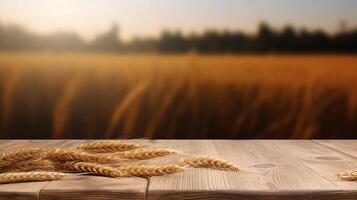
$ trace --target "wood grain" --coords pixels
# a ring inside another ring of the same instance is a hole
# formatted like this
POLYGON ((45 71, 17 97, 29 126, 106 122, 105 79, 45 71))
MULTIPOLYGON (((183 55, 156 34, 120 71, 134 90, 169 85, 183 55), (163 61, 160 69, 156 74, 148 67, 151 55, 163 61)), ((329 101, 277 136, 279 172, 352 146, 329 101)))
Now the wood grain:
POLYGON ((345 181, 340 180, 336 178, 336 173, 350 169, 357 168, 357 159, 350 155, 343 152, 334 150, 334 149, 320 144, 316 142, 312 141, 298 140, 300 141, 270 141, 271 148, 280 150, 284 152, 288 152, 288 154, 291 158, 303 163, 314 171, 327 179, 334 184, 339 186, 343 190, 351 190, 355 192, 357 191, 357 182, 345 181))
MULTIPOLYGON (((228 172, 205 169, 191 169, 184 173, 161 177, 151 177, 148 192, 148 199, 205 199, 209 198, 220 199, 296 199, 302 199, 308 197, 320 197, 325 199, 330 198, 352 199, 357 198, 356 193, 349 196, 350 192, 343 192, 343 187, 332 182, 313 170, 302 162, 297 161, 289 156, 288 151, 282 151, 276 148, 270 148, 270 141, 251 141, 156 141, 157 144, 165 146, 171 146, 176 149, 189 153, 215 156, 231 161, 242 168, 241 172, 228 172)), ((173 158, 161 158, 159 162, 173 162, 173 158)))
POLYGON ((343 153, 348 154, 356 158, 357 158, 357 140, 315 140, 315 142, 326 146, 334 149, 343 153))

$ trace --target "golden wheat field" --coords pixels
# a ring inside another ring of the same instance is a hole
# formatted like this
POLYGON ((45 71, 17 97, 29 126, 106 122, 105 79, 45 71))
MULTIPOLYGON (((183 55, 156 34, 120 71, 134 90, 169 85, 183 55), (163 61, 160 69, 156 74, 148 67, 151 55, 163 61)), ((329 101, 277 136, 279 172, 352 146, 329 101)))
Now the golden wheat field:
POLYGON ((357 131, 357 57, 353 55, 219 55, 122 55, 110 54, 0 53, 0 108, 1 138, 132 138, 136 137, 157 138, 355 138, 357 131))

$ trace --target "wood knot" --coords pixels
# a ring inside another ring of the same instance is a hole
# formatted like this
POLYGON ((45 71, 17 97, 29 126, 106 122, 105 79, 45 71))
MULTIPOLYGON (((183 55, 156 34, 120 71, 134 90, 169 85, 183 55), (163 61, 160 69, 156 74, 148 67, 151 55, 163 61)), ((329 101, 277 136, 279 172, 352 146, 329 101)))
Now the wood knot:
POLYGON ((265 163, 267 164, 259 164, 253 165, 253 167, 258 168, 271 168, 276 166, 273 164, 265 163))
POLYGON ((315 158, 318 158, 316 159, 323 160, 340 160, 340 158, 332 156, 320 156, 315 158))

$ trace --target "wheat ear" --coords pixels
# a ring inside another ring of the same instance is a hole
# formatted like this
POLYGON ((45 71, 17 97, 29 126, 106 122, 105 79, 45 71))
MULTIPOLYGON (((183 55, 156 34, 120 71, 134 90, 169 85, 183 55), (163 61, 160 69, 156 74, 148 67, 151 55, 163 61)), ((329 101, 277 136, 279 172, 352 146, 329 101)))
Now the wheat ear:
POLYGON ((138 176, 143 177, 160 176, 164 175, 171 174, 183 171, 185 167, 177 165, 169 165, 157 166, 137 165, 127 165, 129 166, 124 166, 118 167, 118 169, 128 176, 138 176))
POLYGON ((49 160, 39 158, 37 159, 33 159, 19 162, 12 165, 2 168, 1 169, 2 172, 19 172, 38 171, 38 170, 45 171, 51 171, 55 169, 55 166, 53 162, 49 160))
POLYGON ((75 150, 57 149, 52 151, 48 151, 46 155, 45 154, 45 159, 48 159, 54 161, 60 162, 75 161, 87 162, 106 163, 115 163, 123 161, 122 159, 118 158, 114 158, 113 156, 101 155, 97 155, 79 151, 75 150))
POLYGON ((124 175, 121 171, 115 168, 106 166, 104 165, 92 163, 78 162, 67 162, 63 164, 62 165, 62 170, 68 171, 71 172, 85 172, 93 174, 105 176, 110 177, 119 177, 124 175))
POLYGON ((354 170, 350 170, 338 173, 336 176, 342 180, 352 181, 357 180, 357 169, 352 169, 354 170))
POLYGON ((103 142, 97 142, 82 144, 81 145, 77 147, 77 149, 93 153, 108 153, 126 151, 136 149, 142 147, 138 144, 120 141, 105 141, 103 142))
POLYGON ((68 175, 68 174, 56 172, 22 172, 24 173, 19 172, 17 173, 4 173, 0 174, 0 182, 1 184, 10 183, 26 182, 39 181, 48 181, 57 180, 62 178, 68 175))
POLYGON ((0 160, 0 167, 2 167, 14 164, 15 163, 31 159, 35 157, 40 156, 40 154, 44 152, 44 150, 39 148, 23 148, 15 151, 4 153, 1 155, 0 160))
POLYGON ((115 154, 111 154, 116 157, 117 156, 123 159, 129 159, 142 160, 154 158, 158 157, 162 157, 175 154, 176 154, 180 153, 177 151, 165 149, 144 148, 143 148, 141 149, 137 149, 129 151, 114 153, 115 154))
POLYGON ((177 164, 181 166, 193 167, 198 168, 212 168, 216 169, 234 171, 238 171, 239 169, 238 167, 231 163, 230 163, 227 161, 215 158, 207 157, 188 157, 190 158, 185 158, 179 161, 178 162, 177 164))

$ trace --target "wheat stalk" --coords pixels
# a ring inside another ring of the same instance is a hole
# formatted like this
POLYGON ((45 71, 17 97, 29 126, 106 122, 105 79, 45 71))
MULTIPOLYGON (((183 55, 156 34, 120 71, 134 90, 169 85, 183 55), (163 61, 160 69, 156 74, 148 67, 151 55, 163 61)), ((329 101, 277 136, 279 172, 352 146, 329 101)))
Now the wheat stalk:
POLYGON ((61 170, 69 172, 83 172, 110 177, 136 176, 144 177, 157 176, 176 173, 184 170, 184 166, 173 165, 159 166, 155 166, 135 165, 123 166, 116 168, 94 163, 76 162, 67 162, 62 165, 61 170))
POLYGON ((144 177, 159 176, 176 173, 184 170, 185 166, 173 165, 154 166, 140 165, 127 165, 129 166, 124 166, 118 167, 118 169, 128 176, 137 176, 144 177))
POLYGON ((112 156, 100 155, 96 155, 88 153, 75 150, 57 149, 56 150, 50 151, 45 155, 45 158, 54 161, 60 162, 75 161, 87 162, 106 163, 115 163, 123 161, 123 160, 119 158, 115 158, 112 156))
POLYGON ((15 151, 10 152, 6 152, 1 155, 0 160, 0 167, 2 167, 12 165, 15 163, 23 161, 28 160, 41 155, 44 151, 43 149, 37 148, 23 148, 15 151))
POLYGON ((231 163, 230 163, 227 161, 215 158, 207 157, 188 157, 190 158, 185 158, 181 160, 176 163, 180 166, 183 166, 199 168, 210 168, 224 170, 234 171, 238 171, 239 169, 238 167, 231 163))
POLYGON ((23 182, 42 181, 48 181, 57 180, 62 178, 68 175, 68 174, 56 172, 26 172, 20 173, 22 172, 19 172, 15 173, 4 173, 0 174, 0 184, 13 183, 23 182))
POLYGON ((133 143, 131 143, 120 141, 105 141, 103 142, 97 142, 82 144, 81 145, 77 147, 77 149, 93 153, 108 153, 126 151, 136 149, 141 147, 141 145, 133 143))
POLYGON ((92 163, 78 162, 67 162, 63 164, 62 165, 62 170, 68 171, 71 172, 85 172, 93 174, 105 176, 110 177, 117 177, 124 176, 124 174, 119 170, 115 168, 106 166, 104 165, 92 163))
POLYGON ((52 161, 40 158, 36 158, 38 159, 33 159, 19 162, 12 165, 11 165, 1 168, 1 172, 24 172, 41 170, 44 171, 51 171, 55 169, 55 166, 53 162, 52 161))
POLYGON ((336 176, 342 180, 352 181, 357 180, 357 169, 352 169, 354 170, 350 170, 338 173, 336 176))
POLYGON ((144 148, 143 148, 141 149, 137 149, 129 151, 114 153, 113 156, 122 158, 123 159, 127 159, 144 160, 158 157, 162 157, 175 154, 176 154, 180 153, 177 151, 165 149, 144 148))

